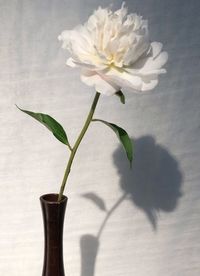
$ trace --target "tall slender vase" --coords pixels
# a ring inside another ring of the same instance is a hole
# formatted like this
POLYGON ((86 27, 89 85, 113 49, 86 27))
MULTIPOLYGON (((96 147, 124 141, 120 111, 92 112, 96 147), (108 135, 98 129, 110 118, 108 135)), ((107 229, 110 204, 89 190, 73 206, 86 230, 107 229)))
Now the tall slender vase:
POLYGON ((63 228, 65 211, 67 203, 67 198, 65 195, 60 202, 57 201, 58 197, 58 194, 47 194, 40 197, 40 201, 42 209, 44 228, 44 236, 45 240, 44 245, 44 259, 42 276, 65 276, 63 260, 63 228))

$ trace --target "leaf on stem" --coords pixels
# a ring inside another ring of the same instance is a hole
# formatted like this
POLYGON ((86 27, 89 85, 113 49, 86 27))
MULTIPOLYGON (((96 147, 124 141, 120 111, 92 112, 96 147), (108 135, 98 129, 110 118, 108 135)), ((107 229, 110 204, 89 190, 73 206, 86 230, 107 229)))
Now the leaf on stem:
POLYGON ((122 144, 125 151, 128 159, 130 163, 130 167, 132 165, 133 155, 133 148, 131 140, 129 136, 125 130, 118 126, 112 123, 110 123, 106 121, 98 119, 93 119, 92 121, 102 122, 103 123, 108 126, 114 131, 117 136, 119 140, 122 144))
POLYGON ((119 97, 121 102, 121 103, 125 104, 125 97, 123 93, 121 92, 123 91, 119 91, 114 94, 119 97))
POLYGON ((22 109, 17 106, 18 109, 23 112, 27 114, 35 119, 45 126, 48 130, 49 129, 58 140, 71 148, 69 143, 68 140, 67 136, 64 129, 63 128, 55 119, 50 116, 46 114, 40 113, 36 113, 31 111, 25 110, 22 109))

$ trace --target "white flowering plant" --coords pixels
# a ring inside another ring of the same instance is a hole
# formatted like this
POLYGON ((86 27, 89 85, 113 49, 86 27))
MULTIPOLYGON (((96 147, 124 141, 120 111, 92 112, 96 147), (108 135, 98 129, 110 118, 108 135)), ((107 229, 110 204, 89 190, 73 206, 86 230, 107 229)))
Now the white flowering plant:
POLYGON ((96 93, 92 105, 85 123, 73 147, 71 145, 64 129, 55 119, 46 114, 19 109, 34 118, 48 128, 58 140, 67 146, 70 152, 70 155, 59 192, 58 201, 62 199, 67 180, 70 173, 72 164, 78 148, 91 122, 100 122, 111 128, 116 134, 122 144, 131 165, 133 158, 133 148, 131 140, 129 136, 125 130, 115 124, 99 119, 92 119, 101 93, 107 96, 115 95, 118 96, 123 104, 125 103, 125 97, 123 91, 128 88, 135 92, 149 91, 156 87, 158 83, 158 76, 166 72, 163 66, 167 62, 168 56, 166 52, 162 50, 162 44, 158 42, 151 42, 149 38, 148 25, 147 20, 136 14, 128 14, 127 9, 123 3, 120 9, 114 12, 109 8, 97 8, 84 25, 80 25, 72 30, 66 30, 61 33, 58 38, 62 43, 62 48, 68 50, 71 55, 66 64, 71 67, 81 67, 81 79, 86 85, 94 87, 96 93))

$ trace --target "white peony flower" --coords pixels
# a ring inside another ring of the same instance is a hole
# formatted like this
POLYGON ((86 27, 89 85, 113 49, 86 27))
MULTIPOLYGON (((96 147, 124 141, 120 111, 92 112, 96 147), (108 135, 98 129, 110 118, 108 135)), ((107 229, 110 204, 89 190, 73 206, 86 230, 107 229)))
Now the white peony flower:
POLYGON ((100 7, 89 18, 87 22, 83 25, 78 26, 72 30, 66 30, 62 32, 58 39, 64 42, 62 47, 70 52, 72 57, 67 60, 67 65, 74 67, 81 67, 81 80, 86 84, 94 87, 100 93, 107 95, 111 95, 124 88, 132 88, 134 92, 139 91, 145 91, 153 89, 158 83, 158 75, 167 72, 161 67, 166 63, 168 56, 166 52, 162 52, 162 44, 158 42, 150 42, 149 38, 147 21, 137 14, 131 14, 127 15, 127 9, 123 3, 121 9, 113 12, 108 8, 104 9, 100 7))

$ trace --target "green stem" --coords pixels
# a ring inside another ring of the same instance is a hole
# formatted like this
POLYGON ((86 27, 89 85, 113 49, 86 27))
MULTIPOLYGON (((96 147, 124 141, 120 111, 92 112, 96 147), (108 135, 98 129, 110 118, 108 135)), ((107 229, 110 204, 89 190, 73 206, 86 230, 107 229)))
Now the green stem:
POLYGON ((63 194, 66 184, 71 168, 75 155, 80 144, 91 122, 97 105, 100 95, 97 91, 94 99, 89 113, 85 123, 77 139, 73 148, 72 148, 68 163, 66 168, 62 183, 59 194, 58 200, 59 202, 62 198, 63 194))

